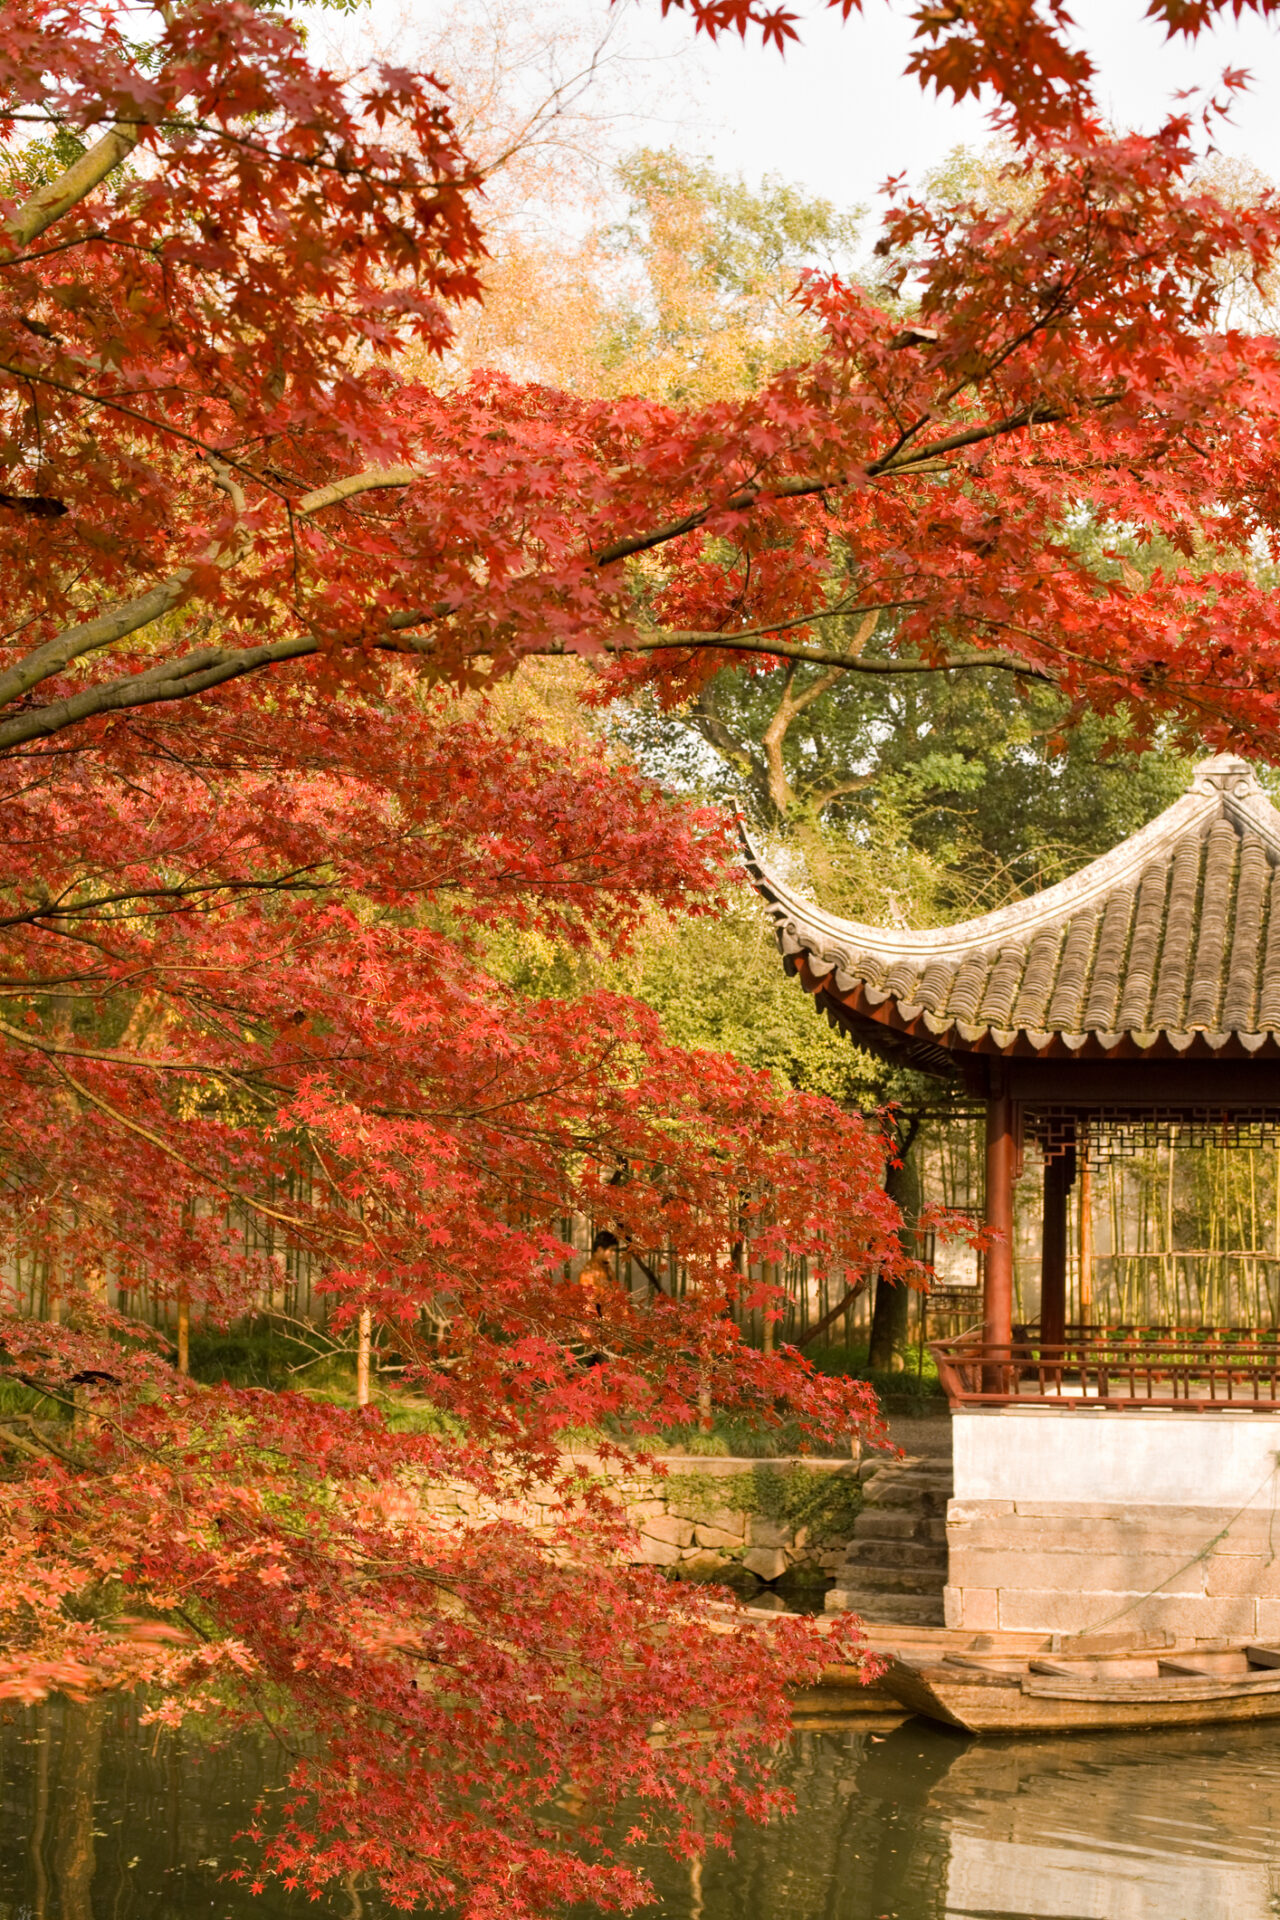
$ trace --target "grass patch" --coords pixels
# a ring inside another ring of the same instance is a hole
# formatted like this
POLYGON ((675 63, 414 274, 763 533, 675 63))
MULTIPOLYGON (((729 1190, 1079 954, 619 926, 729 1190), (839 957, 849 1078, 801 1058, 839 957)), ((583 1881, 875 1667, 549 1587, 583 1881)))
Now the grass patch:
POLYGON ((12 1379, 0 1378, 0 1417, 32 1414, 43 1420, 58 1420, 71 1417, 65 1403, 12 1379))
POLYGON ((903 1400, 938 1403, 939 1412, 945 1407, 945 1396, 932 1354, 927 1351, 921 1356, 913 1350, 906 1355, 903 1370, 870 1369, 868 1362, 868 1348, 864 1345, 815 1347, 805 1351, 805 1357, 810 1360, 818 1372, 831 1376, 856 1378, 865 1381, 874 1388, 879 1398, 896 1402, 903 1400))

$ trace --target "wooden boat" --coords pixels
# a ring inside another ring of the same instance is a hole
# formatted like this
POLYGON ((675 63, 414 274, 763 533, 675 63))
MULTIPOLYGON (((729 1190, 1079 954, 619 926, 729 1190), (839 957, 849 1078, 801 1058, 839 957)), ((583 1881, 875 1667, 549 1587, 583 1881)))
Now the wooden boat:
POLYGON ((1078 1640, 1052 1643, 1038 1652, 1015 1652, 1001 1645, 982 1651, 901 1649, 893 1652, 876 1686, 907 1710, 974 1733, 1011 1734, 1201 1725, 1280 1718, 1280 1648, 1234 1642, 1178 1643, 1171 1636, 1146 1633, 1119 1644, 1078 1640))
MULTIPOLYGON (((855 1722, 861 1730, 878 1731, 900 1724, 909 1711, 887 1691, 882 1680, 867 1681, 860 1666, 834 1662, 822 1670, 815 1685, 791 1690, 793 1725, 806 1728, 855 1722)), ((862 1623, 868 1649, 883 1659, 901 1658, 926 1664, 952 1652, 965 1653, 991 1649, 997 1642, 1003 1654, 1027 1655, 1049 1649, 1050 1638, 1040 1633, 977 1633, 973 1630, 862 1623)), ((743 1616, 753 1624, 767 1628, 783 1616, 779 1611, 749 1607, 715 1609, 723 1614, 725 1630, 743 1616)), ((820 1632, 830 1631, 835 1623, 831 1616, 819 1616, 814 1623, 820 1632)))

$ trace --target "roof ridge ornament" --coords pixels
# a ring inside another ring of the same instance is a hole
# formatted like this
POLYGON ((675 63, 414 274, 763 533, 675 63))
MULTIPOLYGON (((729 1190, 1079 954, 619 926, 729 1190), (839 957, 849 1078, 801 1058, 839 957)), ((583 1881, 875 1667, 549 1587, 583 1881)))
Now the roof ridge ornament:
POLYGON ((1237 755, 1225 753, 1209 757, 1195 764, 1190 791, 1214 791, 1242 800, 1263 792, 1250 763, 1237 755))

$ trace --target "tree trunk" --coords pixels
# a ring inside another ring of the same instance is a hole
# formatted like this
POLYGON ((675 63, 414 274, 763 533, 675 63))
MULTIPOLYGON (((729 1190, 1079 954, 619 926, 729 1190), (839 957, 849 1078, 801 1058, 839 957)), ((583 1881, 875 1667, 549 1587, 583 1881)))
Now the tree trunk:
MULTIPOLYGON (((901 1362, 901 1355, 907 1343, 909 1317, 910 1291, 905 1284, 892 1282, 880 1274, 876 1282, 871 1324, 868 1365, 871 1370, 888 1371, 901 1362)), ((913 1124, 909 1137, 900 1150, 901 1164, 886 1167, 885 1190, 898 1207, 902 1216, 900 1235, 906 1251, 913 1251, 914 1229, 921 1202, 920 1176, 911 1151, 916 1130, 913 1124)))

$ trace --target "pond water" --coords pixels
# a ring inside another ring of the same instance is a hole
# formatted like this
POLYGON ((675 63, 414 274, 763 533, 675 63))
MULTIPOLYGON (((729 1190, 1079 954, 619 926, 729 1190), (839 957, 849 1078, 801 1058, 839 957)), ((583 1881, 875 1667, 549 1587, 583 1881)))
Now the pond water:
MULTIPOLYGON (((1269 1728, 983 1744, 911 1721, 887 1731, 797 1732, 786 1762, 799 1811, 768 1829, 743 1831, 732 1859, 716 1854, 695 1870, 658 1857, 648 1862, 661 1899, 655 1912, 683 1920, 998 1920, 1029 1915, 1084 1920, 1260 1920, 1280 1915, 1280 1732, 1269 1728)), ((283 1790, 283 1769, 268 1741, 248 1737, 209 1752, 191 1737, 139 1729, 125 1703, 33 1709, 0 1722, 0 1920, 283 1920, 322 1913, 337 1920, 385 1920, 376 1902, 343 1889, 319 1907, 274 1890, 256 1898, 223 1877, 236 1856, 234 1837, 257 1798, 283 1790)))

